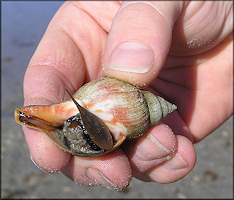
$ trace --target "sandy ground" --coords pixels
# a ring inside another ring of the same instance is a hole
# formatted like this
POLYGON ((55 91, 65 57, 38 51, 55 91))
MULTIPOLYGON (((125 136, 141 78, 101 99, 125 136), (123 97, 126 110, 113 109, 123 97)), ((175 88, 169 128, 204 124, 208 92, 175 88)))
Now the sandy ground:
POLYGON ((2 60, 2 69, 1 74, 2 82, 1 86, 2 91, 1 112, 2 116, 1 120, 2 124, 1 129, 2 133, 1 156, 2 177, 1 182, 1 198, 229 198, 233 197, 233 118, 231 118, 204 140, 195 146, 197 153, 197 164, 191 173, 178 182, 169 184, 145 183, 133 178, 132 182, 128 188, 122 191, 113 191, 100 186, 96 187, 86 187, 77 185, 59 173, 49 174, 44 173, 35 166, 30 159, 28 150, 21 127, 14 122, 13 112, 15 108, 23 105, 23 91, 22 87, 24 74, 27 65, 50 20, 62 3, 63 2, 9 2, 4 1, 2 4, 2 60))

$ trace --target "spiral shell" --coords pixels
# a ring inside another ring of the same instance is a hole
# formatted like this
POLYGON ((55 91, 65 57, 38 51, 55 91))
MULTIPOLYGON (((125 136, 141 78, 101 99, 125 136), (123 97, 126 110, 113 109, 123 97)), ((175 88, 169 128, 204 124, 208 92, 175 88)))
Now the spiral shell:
POLYGON ((127 138, 129 139, 139 137, 148 130, 148 128, 156 124, 170 113, 174 111, 177 107, 160 97, 155 95, 148 91, 142 90, 132 85, 113 78, 103 78, 89 82, 84 85, 72 96, 70 100, 48 106, 28 106, 15 109, 15 119, 17 123, 41 130, 49 136, 58 146, 72 154, 83 156, 97 156, 111 151, 116 148, 127 138))

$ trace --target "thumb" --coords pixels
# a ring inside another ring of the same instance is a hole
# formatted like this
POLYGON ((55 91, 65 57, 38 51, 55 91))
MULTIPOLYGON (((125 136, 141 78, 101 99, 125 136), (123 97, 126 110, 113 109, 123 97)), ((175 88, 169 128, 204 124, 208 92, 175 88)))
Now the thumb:
POLYGON ((113 20, 112 26, 108 37, 106 47, 103 58, 103 69, 105 74, 133 84, 140 87, 150 84, 157 76, 161 70, 170 48, 172 37, 172 28, 183 7, 183 3, 177 2, 124 2, 121 6, 113 20))

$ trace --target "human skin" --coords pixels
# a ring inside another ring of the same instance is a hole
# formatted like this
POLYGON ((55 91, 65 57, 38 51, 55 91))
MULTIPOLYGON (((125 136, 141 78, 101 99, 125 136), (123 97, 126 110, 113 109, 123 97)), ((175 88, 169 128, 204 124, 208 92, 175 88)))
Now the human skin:
POLYGON ((23 129, 33 162, 44 171, 51 173, 59 171, 76 183, 89 186, 100 185, 115 189, 122 189, 128 186, 133 176, 144 181, 152 181, 160 183, 169 183, 179 180, 188 174, 195 167, 196 155, 193 144, 202 140, 228 119, 233 113, 233 57, 233 39, 232 2, 203 2, 123 2, 75 2, 71 1, 63 4, 51 21, 28 66, 24 80, 24 89, 25 105, 46 105, 60 102, 69 98, 65 88, 73 93, 85 83, 104 76, 111 76, 133 84, 140 88, 144 87, 156 94, 158 93, 178 106, 178 110, 169 115, 163 122, 151 128, 142 137, 132 140, 126 141, 121 147, 106 155, 91 158, 74 156, 61 150, 44 134, 38 131, 25 127, 23 129))

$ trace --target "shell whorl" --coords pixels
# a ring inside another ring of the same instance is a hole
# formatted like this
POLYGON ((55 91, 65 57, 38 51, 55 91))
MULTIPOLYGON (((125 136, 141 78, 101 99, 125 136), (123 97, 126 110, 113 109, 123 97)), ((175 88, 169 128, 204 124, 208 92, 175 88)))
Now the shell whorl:
MULTIPOLYGON (((112 78, 104 78, 92 81, 85 85, 80 88, 73 96, 83 102, 89 110, 99 117, 102 118, 99 111, 102 110, 102 114, 104 112, 113 115, 115 121, 120 122, 123 126, 125 130, 123 133, 127 136, 128 139, 137 137, 141 135, 148 129, 150 125, 149 114, 148 108, 146 100, 144 96, 140 90, 134 86, 125 82, 112 78)), ((111 128, 107 119, 106 124, 111 128)), ((111 130, 112 134, 115 130, 111 130)))
MULTIPOLYGON (((134 138, 139 136, 148 130, 149 127, 154 125, 161 121, 165 117, 176 109, 178 108, 173 104, 163 99, 162 97, 156 96, 152 93, 148 91, 142 90, 132 85, 122 81, 112 78, 104 78, 92 81, 85 85, 80 88, 73 96, 85 103, 86 107, 92 112, 96 115, 101 118, 100 111, 108 113, 113 115, 114 119, 122 123, 126 130, 124 134, 126 135, 128 139, 134 138)), ((111 128, 108 121, 104 122, 111 128)), ((115 131, 111 130, 112 134, 115 131)))
POLYGON ((143 94, 146 99, 148 105, 150 116, 150 120, 151 126, 155 125, 156 124, 169 114, 178 108, 177 107, 177 106, 167 101, 161 97, 160 96, 156 96, 152 93, 148 91, 142 90, 141 90, 143 94))

